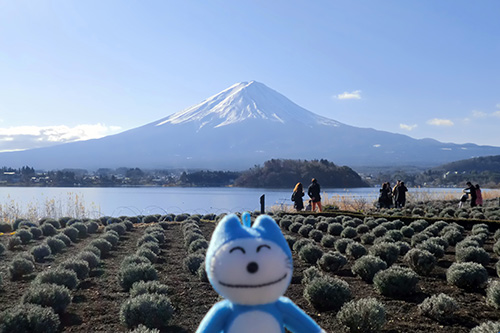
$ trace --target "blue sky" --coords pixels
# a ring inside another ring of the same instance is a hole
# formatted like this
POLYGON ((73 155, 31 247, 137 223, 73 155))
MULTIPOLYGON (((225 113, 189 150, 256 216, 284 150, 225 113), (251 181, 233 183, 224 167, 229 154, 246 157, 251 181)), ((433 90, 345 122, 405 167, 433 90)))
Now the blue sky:
POLYGON ((231 1, 109 0, 61 1, 0 0, 0 151, 22 149, 113 134, 154 121, 195 104, 237 82, 256 80, 276 90, 308 110, 350 125, 406 134, 416 138, 432 138, 446 142, 500 145, 500 1, 423 0, 419 1, 382 0, 346 1, 245 0, 231 1))

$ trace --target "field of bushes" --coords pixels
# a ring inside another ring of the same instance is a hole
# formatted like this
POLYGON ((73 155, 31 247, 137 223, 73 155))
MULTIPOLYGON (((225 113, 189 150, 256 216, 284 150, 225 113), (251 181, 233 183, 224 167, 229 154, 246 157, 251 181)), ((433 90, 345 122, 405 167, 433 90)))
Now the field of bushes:
MULTIPOLYGON (((495 199, 483 207, 458 209, 443 202, 423 203, 402 209, 390 209, 366 214, 335 211, 318 214, 274 213, 273 217, 280 226, 292 250, 294 261, 294 276, 285 296, 289 297, 320 324, 328 332, 500 332, 500 207, 495 199)), ((171 214, 97 219, 47 218, 36 221, 18 219, 12 224, 0 221, 0 332, 194 332, 205 314, 219 298, 208 283, 203 263, 210 238, 216 224, 224 215, 171 214)))

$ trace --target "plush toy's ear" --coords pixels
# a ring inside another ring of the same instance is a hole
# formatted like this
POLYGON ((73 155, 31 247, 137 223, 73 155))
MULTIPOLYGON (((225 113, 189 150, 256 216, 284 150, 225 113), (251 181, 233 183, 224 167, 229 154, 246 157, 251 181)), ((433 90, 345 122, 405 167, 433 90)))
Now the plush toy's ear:
POLYGON ((262 238, 268 239, 273 241, 279 245, 287 255, 287 256, 291 257, 292 255, 290 248, 284 237, 280 228, 274 220, 270 216, 266 215, 260 215, 256 220, 252 228, 258 230, 258 231, 262 238))
POLYGON ((248 232, 245 231, 240 222, 238 216, 232 214, 226 216, 219 222, 212 235, 212 236, 207 254, 207 257, 211 251, 215 251, 217 249, 223 244, 230 240, 241 237, 248 237, 248 232))

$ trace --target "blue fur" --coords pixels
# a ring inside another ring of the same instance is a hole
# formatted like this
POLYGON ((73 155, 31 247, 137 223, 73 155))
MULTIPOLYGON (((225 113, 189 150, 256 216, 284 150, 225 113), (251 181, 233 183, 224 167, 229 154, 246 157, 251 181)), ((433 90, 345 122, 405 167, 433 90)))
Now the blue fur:
MULTIPOLYGON (((281 332, 285 333, 285 327, 290 331, 294 333, 312 333, 321 332, 321 328, 303 311, 298 307, 289 299, 282 296, 272 303, 253 305, 247 305, 235 304, 229 299, 216 303, 206 315, 200 324, 196 332, 199 333, 222 333, 227 332, 236 318, 243 314, 253 311, 265 312, 273 317, 281 328, 281 332)), ((249 238, 258 238, 273 242, 279 246, 289 259, 291 264, 292 255, 289 247, 279 227, 273 219, 266 215, 259 216, 252 227, 242 226, 239 219, 236 215, 228 215, 219 223, 214 232, 206 255, 206 267, 207 273, 211 272, 211 266, 212 258, 220 247, 229 242, 249 238)), ((210 273, 208 274, 211 283, 214 286, 210 273)), ((248 221, 244 214, 243 219, 248 221)))

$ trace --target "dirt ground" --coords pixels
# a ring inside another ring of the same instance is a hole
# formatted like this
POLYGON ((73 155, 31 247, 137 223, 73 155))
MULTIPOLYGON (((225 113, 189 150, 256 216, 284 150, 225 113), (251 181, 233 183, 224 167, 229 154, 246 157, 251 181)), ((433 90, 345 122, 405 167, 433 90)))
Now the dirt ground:
MULTIPOLYGON (((410 298, 398 300, 378 295, 373 287, 351 273, 352 260, 340 271, 333 274, 349 283, 354 298, 375 297, 385 305, 387 314, 387 322, 381 332, 466 332, 484 321, 500 319, 500 312, 486 304, 484 292, 467 292, 446 283, 445 272, 454 260, 454 247, 449 247, 445 256, 438 261, 438 265, 429 277, 420 277, 419 292, 410 298), (453 297, 459 302, 460 310, 455 319, 447 323, 439 323, 418 313, 417 306, 424 298, 442 292, 453 297)), ((139 227, 121 237, 118 247, 103 259, 99 268, 92 271, 90 277, 81 282, 73 293, 73 300, 61 318, 63 332, 128 332, 127 328, 120 323, 119 313, 121 304, 129 297, 128 293, 121 290, 117 280, 120 263, 124 257, 135 252, 137 240, 143 235, 143 228, 139 227)), ((166 240, 155 266, 159 273, 160 281, 171 288, 170 297, 175 310, 170 326, 165 332, 195 332, 199 323, 213 304, 219 299, 209 283, 200 282, 197 276, 191 275, 183 265, 183 260, 188 254, 184 244, 180 223, 172 222, 165 232, 166 240)), ((1 257, 1 271, 4 278, 4 289, 0 294, 0 312, 17 303, 36 274, 76 254, 93 239, 100 235, 96 234, 82 240, 66 249, 64 253, 58 254, 44 264, 36 264, 36 272, 24 280, 12 282, 7 278, 6 267, 16 252, 27 250, 40 242, 25 245, 16 251, 6 251, 1 257)), ((303 271, 310 266, 294 255, 294 278, 285 295, 291 299, 322 326, 328 332, 340 332, 341 328, 336 320, 334 311, 318 312, 303 298, 303 287, 300 283, 303 271)), ((487 268, 491 277, 496 277, 494 265, 498 257, 491 252, 492 238, 484 246, 493 258, 487 268)), ((200 222, 200 228, 208 241, 214 227, 213 222, 200 222)), ((285 231, 285 233, 298 238, 302 236, 285 231)))

